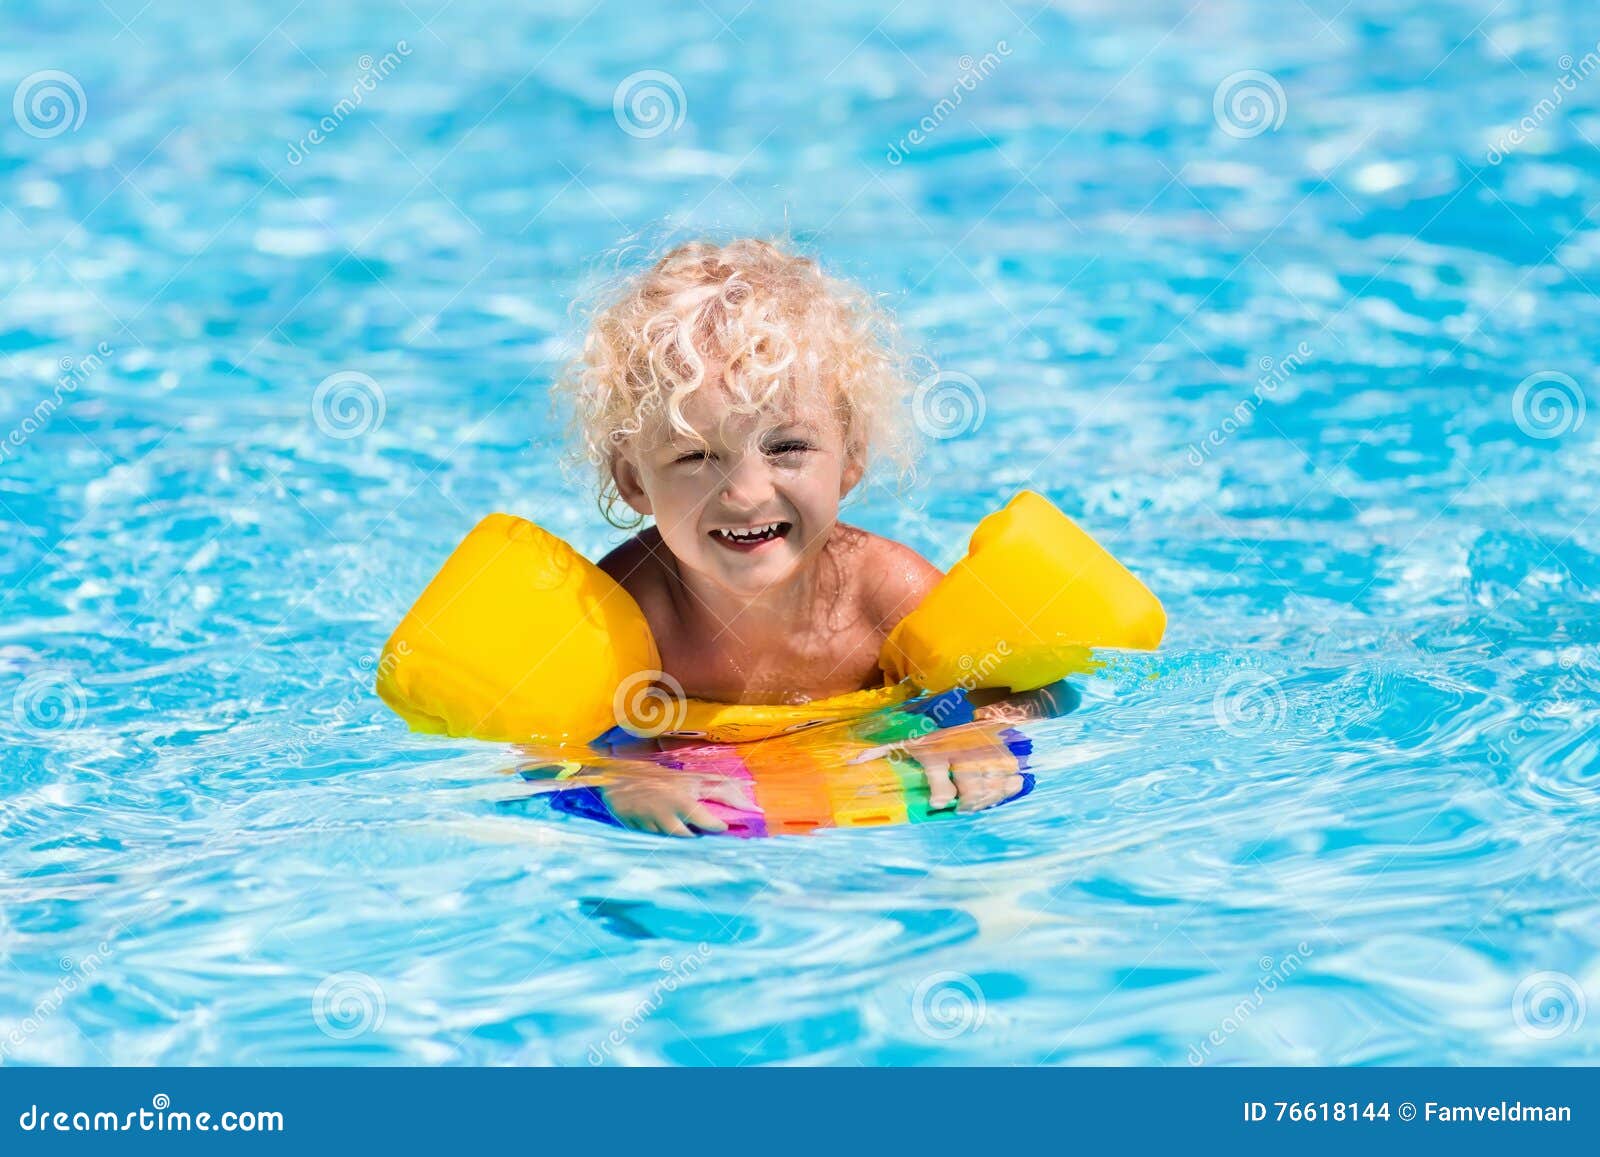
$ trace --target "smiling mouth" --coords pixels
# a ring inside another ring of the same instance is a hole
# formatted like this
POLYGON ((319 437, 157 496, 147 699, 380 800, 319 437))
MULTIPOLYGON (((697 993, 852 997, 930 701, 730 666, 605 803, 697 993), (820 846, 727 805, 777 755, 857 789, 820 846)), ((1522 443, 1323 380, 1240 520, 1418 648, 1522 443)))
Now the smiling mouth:
POLYGON ((739 551, 752 551, 766 544, 784 538, 792 528, 790 523, 783 521, 777 521, 745 528, 721 528, 710 532, 710 537, 727 548, 739 551))

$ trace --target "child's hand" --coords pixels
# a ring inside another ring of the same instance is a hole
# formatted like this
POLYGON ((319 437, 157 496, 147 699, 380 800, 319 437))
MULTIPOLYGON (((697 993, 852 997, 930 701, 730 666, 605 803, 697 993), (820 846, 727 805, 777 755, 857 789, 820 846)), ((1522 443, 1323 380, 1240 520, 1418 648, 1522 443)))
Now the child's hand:
POLYGON ((1017 760, 1002 735, 1007 728, 1002 721, 967 724, 935 732, 897 744, 868 750, 851 761, 857 763, 875 758, 912 759, 920 766, 928 782, 930 809, 941 810, 955 804, 957 812, 970 813, 1001 804, 1023 790, 1024 784, 1017 760))
POLYGON ((989 721, 1011 725, 1041 718, 1041 713, 1034 706, 1024 701, 1012 699, 998 701, 975 709, 973 715, 974 721, 982 722, 989 721))
POLYGON ((1075 710, 1079 701, 1079 694, 1067 681, 1062 680, 1027 692, 1013 692, 1003 689, 987 689, 970 691, 966 697, 974 707, 974 721, 997 720, 1014 724, 1063 716, 1075 710))
POLYGON ((1005 802, 1023 790, 1024 780, 1018 771, 1015 757, 1007 750, 997 754, 958 754, 947 756, 942 753, 918 750, 912 754, 921 766, 928 782, 930 810, 941 810, 955 803, 957 812, 968 813, 983 810, 1005 802))
POLYGON ((668 770, 655 769, 629 774, 599 789, 611 814, 627 828, 643 832, 689 838, 699 833, 722 833, 729 827, 705 803, 714 802, 747 811, 761 811, 741 781, 729 778, 697 776, 668 770))

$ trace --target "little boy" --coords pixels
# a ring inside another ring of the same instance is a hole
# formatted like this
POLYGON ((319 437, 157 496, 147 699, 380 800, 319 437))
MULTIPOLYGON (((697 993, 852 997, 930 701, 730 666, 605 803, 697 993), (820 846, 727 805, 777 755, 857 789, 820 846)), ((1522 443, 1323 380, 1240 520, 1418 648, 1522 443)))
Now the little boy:
MULTIPOLYGON (((861 480, 872 448, 903 459, 906 378, 888 318, 862 291, 825 275, 815 263, 758 240, 739 240, 720 246, 699 242, 676 247, 593 316, 583 351, 562 380, 576 408, 584 451, 600 474, 602 509, 615 524, 630 529, 649 517, 654 522, 598 564, 636 599, 652 629, 665 672, 691 697, 733 703, 800 703, 884 684, 877 658, 886 637, 942 576, 913 549, 838 521, 840 500, 861 480), (630 523, 615 518, 618 501, 635 513, 630 523)), ((955 751, 947 738, 921 746, 932 806, 977 810, 1003 801, 1023 788, 1014 760, 990 742, 955 751)), ((679 835, 722 829, 689 780, 660 775, 605 789, 609 808, 627 826, 679 835)))

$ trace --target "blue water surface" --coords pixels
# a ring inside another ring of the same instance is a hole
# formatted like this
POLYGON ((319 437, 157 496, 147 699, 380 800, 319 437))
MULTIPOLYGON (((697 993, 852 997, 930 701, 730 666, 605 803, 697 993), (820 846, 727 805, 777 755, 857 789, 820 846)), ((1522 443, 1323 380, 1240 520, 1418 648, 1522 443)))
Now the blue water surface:
POLYGON ((1600 20, 1591 4, 1418 0, 798 5, 451 2, 202 5, 174 0, 23 0, 1 15, 0 300, 0 1061, 44 1064, 571 1063, 1561 1064, 1600 1059, 1599 521, 1596 327, 1600 256, 1600 20), (928 441, 916 485, 859 492, 847 516, 949 565, 977 520, 1023 486, 1043 491, 1157 590, 1171 617, 1166 647, 1084 678, 1079 711, 1034 727, 1033 795, 975 819, 759 841, 666 841, 548 812, 497 746, 413 737, 369 692, 377 648, 450 548, 487 511, 522 513, 596 556, 618 540, 571 471, 547 389, 573 336, 568 310, 586 277, 699 231, 788 236, 885 297, 910 338, 983 407, 928 441))

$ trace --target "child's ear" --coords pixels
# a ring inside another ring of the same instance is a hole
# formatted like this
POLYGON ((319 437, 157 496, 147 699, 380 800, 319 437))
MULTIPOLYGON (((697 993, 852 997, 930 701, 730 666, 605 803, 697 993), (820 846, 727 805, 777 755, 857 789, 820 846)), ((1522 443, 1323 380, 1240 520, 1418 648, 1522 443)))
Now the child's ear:
POLYGON ((864 474, 865 464, 858 458, 852 457, 846 466, 841 478, 840 493, 840 499, 844 498, 860 481, 864 474))
POLYGON ((653 514, 653 509, 640 480, 640 476, 636 466, 626 454, 619 453, 612 456, 610 466, 613 479, 616 485, 619 497, 638 514, 648 516, 653 514))

